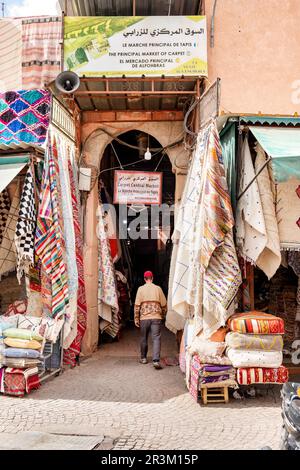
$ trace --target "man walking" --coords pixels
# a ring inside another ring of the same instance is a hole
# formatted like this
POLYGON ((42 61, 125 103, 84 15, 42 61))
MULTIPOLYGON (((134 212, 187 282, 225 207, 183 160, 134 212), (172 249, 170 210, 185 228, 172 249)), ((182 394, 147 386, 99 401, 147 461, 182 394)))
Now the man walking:
POLYGON ((162 321, 165 316, 167 309, 167 302, 164 294, 161 288, 153 283, 153 275, 151 271, 145 271, 144 276, 145 284, 138 289, 135 302, 134 311, 135 325, 141 329, 141 357, 140 362, 147 365, 148 339, 149 333, 151 332, 153 347, 153 366, 157 369, 161 369, 160 361, 161 339, 161 331, 162 321))

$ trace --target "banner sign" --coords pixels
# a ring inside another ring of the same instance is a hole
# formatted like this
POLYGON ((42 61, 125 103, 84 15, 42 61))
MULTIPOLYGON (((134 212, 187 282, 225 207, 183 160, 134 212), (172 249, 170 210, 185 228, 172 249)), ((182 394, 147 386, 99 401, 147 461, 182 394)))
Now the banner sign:
POLYGON ((146 172, 132 171, 119 170, 115 171, 114 186, 114 204, 135 204, 156 205, 160 205, 162 201, 162 191, 163 173, 159 172, 146 172))
POLYGON ((65 70, 72 70, 80 76, 93 77, 101 76, 116 77, 124 75, 129 76, 176 76, 180 75, 191 76, 207 76, 207 32, 205 16, 120 17, 70 17, 66 16, 64 20, 64 64, 65 70))

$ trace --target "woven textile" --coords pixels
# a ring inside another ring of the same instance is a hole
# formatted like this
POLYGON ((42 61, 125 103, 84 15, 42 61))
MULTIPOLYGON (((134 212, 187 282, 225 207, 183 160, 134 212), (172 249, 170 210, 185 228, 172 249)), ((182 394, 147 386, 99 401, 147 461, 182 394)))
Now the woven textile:
POLYGON ((41 292, 41 262, 39 258, 35 255, 34 259, 34 263, 33 265, 29 267, 29 287, 31 291, 37 292, 41 292))
POLYGON ((49 125, 50 111, 50 92, 41 89, 36 90, 24 91, 16 91, 0 93, 0 139, 5 145, 14 144, 18 145, 22 143, 37 145, 41 145, 45 142, 47 131, 49 125))
POLYGON ((241 280, 241 276, 234 244, 232 230, 234 222, 224 169, 218 132, 215 123, 211 123, 199 134, 195 153, 190 167, 174 234, 174 243, 178 242, 178 249, 174 252, 176 259, 171 261, 175 264, 172 289, 171 304, 167 317, 167 326, 176 330, 178 325, 178 321, 172 311, 186 318, 195 315, 197 320, 196 333, 202 330, 205 336, 209 337, 224 324, 232 312, 229 308, 237 293, 241 280))
MULTIPOLYGON (((279 236, 278 227, 276 216, 274 198, 272 190, 268 167, 266 166, 257 178, 257 182, 261 201, 266 230, 267 241, 264 249, 258 258, 256 263, 259 268, 267 275, 268 279, 272 278, 281 264, 281 257, 279 236)), ((258 174, 258 171, 262 168, 266 161, 266 155, 261 146, 257 143, 256 148, 257 156, 255 162, 255 173, 258 174)))
POLYGON ((205 336, 208 337, 226 323, 227 318, 233 313, 234 309, 232 302, 235 298, 242 280, 234 242, 232 229, 234 222, 222 158, 222 153, 216 126, 211 126, 208 148, 203 165, 203 172, 205 176, 205 182, 201 201, 202 211, 196 213, 194 232, 195 236, 195 243, 191 263, 192 281, 189 288, 188 298, 194 306, 195 312, 198 317, 198 331, 202 329, 205 336), (199 253, 201 262, 199 264, 199 253))
POLYGON ((9 195, 6 189, 0 193, 0 245, 1 243, 3 238, 3 234, 5 229, 6 224, 10 208, 10 200, 9 195))
POLYGON ((282 351, 283 347, 283 339, 281 335, 259 335, 251 334, 253 335, 246 334, 242 334, 235 332, 229 332, 226 336, 226 346, 236 349, 252 350, 273 351, 282 351))
POLYGON ((291 266, 295 273, 298 277, 297 295, 296 298, 297 302, 296 319, 297 322, 300 322, 300 252, 296 251, 292 252, 288 252, 288 264, 291 266))
POLYGON ((255 179, 255 172, 249 147, 248 138, 245 138, 242 150, 241 173, 240 177, 239 194, 245 193, 239 200, 237 205, 236 222, 236 237, 238 249, 241 256, 255 265, 257 260, 265 248, 267 243, 267 235, 263 210, 257 179, 255 179), (245 190, 252 181, 253 182, 245 192, 245 190))
POLYGON ((281 351, 259 351, 243 350, 239 350, 228 348, 226 354, 231 361, 234 367, 258 367, 277 368, 282 365, 283 356, 281 351))
POLYGON ((18 368, 12 368, 6 367, 4 375, 4 393, 8 395, 18 396, 23 397, 26 393, 30 393, 31 391, 40 387, 40 381, 38 375, 38 368, 36 367, 31 368, 23 370, 18 368))
POLYGON ((300 202, 300 181, 294 178, 288 180, 288 181, 276 184, 276 214, 278 223, 280 242, 281 250, 295 250, 300 251, 300 216, 299 212, 300 202))
POLYGON ((107 315, 105 315, 106 322, 101 324, 101 328, 107 332, 111 337, 115 338, 119 332, 120 326, 120 321, 118 313, 119 308, 118 303, 118 298, 116 281, 113 263, 111 258, 109 242, 106 234, 104 222, 102 214, 102 205, 99 203, 98 212, 98 246, 99 268, 98 291, 98 312, 101 317, 103 314, 103 310, 111 309, 111 318, 107 315))
POLYGON ((61 194, 61 201, 62 225, 65 248, 66 261, 68 276, 68 283, 69 303, 65 319, 64 330, 64 348, 66 349, 71 345, 77 334, 77 302, 78 276, 76 260, 76 251, 72 201, 68 166, 68 162, 74 160, 74 145, 64 136, 51 128, 52 139, 55 136, 57 147, 59 171, 59 177, 60 185, 59 190, 61 194))
POLYGON ((34 238, 36 222, 36 214, 34 190, 34 182, 31 170, 29 166, 24 182, 21 196, 19 212, 15 235, 15 243, 17 254, 17 276, 20 283, 25 270, 29 264, 34 264, 34 238))
POLYGON ((16 265, 16 250, 14 241, 16 226, 18 218, 19 205, 20 201, 20 181, 18 177, 14 194, 7 219, 5 228, 2 234, 2 239, 0 247, 0 277, 7 274, 15 269, 16 265))
POLYGON ((261 368, 257 367, 249 368, 237 368, 237 382, 241 385, 247 385, 261 383, 263 384, 268 383, 273 383, 282 384, 288 382, 289 376, 288 369, 283 366, 278 367, 280 368, 261 368))
POLYGON ((43 87, 55 79, 60 72, 61 52, 61 38, 62 22, 60 17, 36 17, 34 18, 27 18, 22 20, 22 75, 23 87, 26 89, 43 87))
POLYGON ((84 277, 83 254, 83 243, 82 232, 80 222, 80 214, 78 188, 74 176, 73 168, 69 160, 69 173, 71 189, 73 213, 76 247, 76 257, 78 276, 77 308, 77 335, 76 337, 68 349, 64 351, 64 364, 75 366, 76 362, 76 357, 79 356, 81 350, 82 340, 86 329, 87 317, 87 309, 84 277))
POLYGON ((64 243, 61 224, 59 204, 58 177, 59 173, 57 159, 57 151, 55 138, 52 145, 49 137, 44 168, 40 202, 37 220, 37 226, 35 238, 35 246, 36 252, 40 259, 42 264, 42 286, 43 302, 51 317, 60 317, 66 313, 68 302, 68 292, 67 275, 64 257, 64 243))
POLYGON ((262 312, 254 311, 253 312, 241 313, 234 315, 229 319, 228 324, 230 330, 235 332, 242 333, 263 335, 284 334, 284 321, 280 318, 273 315, 267 314, 262 312))
POLYGON ((0 90, 3 91, 22 89, 21 61, 22 41, 22 24, 21 19, 4 18, 6 19, 0 19, 1 40, 0 53, 0 90))

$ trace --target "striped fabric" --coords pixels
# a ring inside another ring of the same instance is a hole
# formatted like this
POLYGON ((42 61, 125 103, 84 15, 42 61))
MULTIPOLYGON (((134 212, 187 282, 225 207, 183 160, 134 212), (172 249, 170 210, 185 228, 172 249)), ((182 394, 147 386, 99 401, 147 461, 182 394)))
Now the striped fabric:
MULTIPOLYGON (((64 242, 62 234, 61 219, 59 205, 59 191, 57 149, 55 139, 53 139, 53 144, 51 144, 51 137, 49 136, 46 158, 42 181, 42 186, 40 204, 38 214, 35 242, 36 252, 42 263, 42 271, 51 281, 51 291, 49 294, 49 286, 47 286, 47 299, 51 293, 50 315, 53 317, 59 317, 65 314, 68 303, 68 294, 67 273, 64 258, 64 242)), ((46 276, 42 276, 42 292, 43 290, 43 280, 46 276)))
POLYGON ((86 329, 87 317, 87 309, 84 277, 83 254, 83 243, 80 220, 79 197, 75 181, 72 165, 69 159, 68 165, 71 189, 73 213, 73 217, 76 243, 76 258, 78 274, 77 310, 77 335, 76 337, 68 349, 64 351, 64 363, 72 366, 73 368, 76 364, 76 357, 80 355, 82 340, 86 329))
POLYGON ((261 368, 257 367, 247 368, 237 368, 237 382, 241 385, 243 385, 272 383, 282 384, 288 382, 289 376, 287 367, 281 366, 278 368, 261 368))
POLYGON ((14 90, 28 90, 38 88, 44 88, 46 83, 47 84, 54 80, 61 70, 61 55, 62 21, 60 17, 52 17, 46 16, 42 17, 38 17, 18 19, 0 19, 1 42, 0 47, 0 90, 3 92, 14 90))
POLYGON ((228 325, 231 331, 242 333, 264 335, 280 334, 284 334, 284 321, 280 318, 273 315, 257 311, 251 311, 253 312, 242 313, 234 315, 229 319, 228 325))
POLYGON ((55 79, 60 72, 62 28, 61 18, 57 17, 37 17, 33 18, 27 18, 22 20, 22 80, 24 89, 36 88, 43 87, 55 79))
POLYGON ((22 47, 22 23, 20 19, 0 19, 0 31, 1 35, 0 54, 0 88, 1 92, 6 92, 6 91, 22 89, 21 57, 22 47))

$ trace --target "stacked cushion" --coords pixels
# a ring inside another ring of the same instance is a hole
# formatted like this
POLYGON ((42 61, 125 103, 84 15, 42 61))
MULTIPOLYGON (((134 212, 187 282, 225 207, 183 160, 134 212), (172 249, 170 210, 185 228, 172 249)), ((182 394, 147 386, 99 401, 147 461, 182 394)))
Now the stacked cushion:
POLYGON ((234 366, 237 370, 237 382, 241 385, 248 385, 256 383, 285 383, 288 379, 288 373, 285 367, 282 366, 283 355, 282 354, 283 345, 284 323, 282 319, 273 315, 257 311, 242 313, 234 315, 229 319, 228 324, 231 331, 226 336, 227 349, 226 354, 234 366))
POLYGON ((20 368, 25 369, 29 368, 36 367, 39 365, 40 361, 37 359, 16 358, 11 358, 7 357, 3 359, 3 365, 7 367, 16 368, 20 368))
POLYGON ((43 337, 39 334, 31 330, 24 329, 18 328, 10 328, 3 331, 3 333, 4 337, 9 338, 19 339, 30 340, 34 340, 42 342, 43 341, 43 337))
POLYGON ((266 334, 270 335, 275 334, 284 334, 284 321, 280 318, 273 315, 262 312, 256 311, 241 313, 234 315, 229 319, 228 324, 230 330, 234 332, 242 333, 247 334, 266 334))
POLYGON ((276 368, 281 366, 283 357, 281 351, 258 351, 238 350, 230 348, 227 351, 227 355, 231 362, 233 366, 237 368, 242 367, 259 367, 276 368))
POLYGON ((9 358, 21 358, 38 359, 41 357, 41 353, 37 350, 31 349, 27 349, 8 347, 10 348, 6 348, 3 352, 3 356, 9 358))
POLYGON ((283 340, 281 335, 269 335, 243 334, 236 332, 229 332, 226 336, 226 343, 228 347, 239 350, 241 349, 245 350, 270 351, 282 351, 283 347, 283 340))
POLYGON ((240 385, 248 385, 257 383, 266 384, 264 383, 277 384, 282 384, 287 382, 289 377, 288 375, 288 371, 283 365, 278 368, 239 368, 237 372, 237 379, 240 385))
POLYGON ((11 338, 9 337, 4 339, 4 344, 7 346, 14 348, 30 349, 37 350, 41 350, 42 346, 43 345, 39 342, 35 340, 30 340, 15 338, 11 338))

